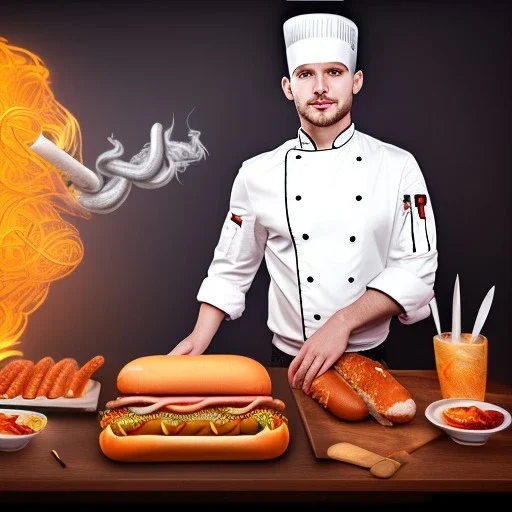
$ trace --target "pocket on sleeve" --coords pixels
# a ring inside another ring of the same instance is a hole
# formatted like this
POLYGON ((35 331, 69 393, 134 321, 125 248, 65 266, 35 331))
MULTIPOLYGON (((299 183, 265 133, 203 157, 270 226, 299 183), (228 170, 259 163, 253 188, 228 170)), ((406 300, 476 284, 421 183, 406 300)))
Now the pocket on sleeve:
POLYGON ((227 256, 234 243, 238 233, 241 228, 229 218, 224 222, 219 241, 217 247, 217 251, 227 256))

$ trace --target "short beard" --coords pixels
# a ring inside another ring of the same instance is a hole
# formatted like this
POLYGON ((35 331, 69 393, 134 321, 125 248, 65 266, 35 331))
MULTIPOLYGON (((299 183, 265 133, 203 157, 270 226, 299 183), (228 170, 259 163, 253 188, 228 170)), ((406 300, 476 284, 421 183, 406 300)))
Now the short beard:
POLYGON ((296 107, 299 115, 305 119, 314 126, 319 127, 327 127, 335 125, 350 113, 352 106, 352 96, 347 101, 340 106, 336 103, 336 109, 334 113, 327 115, 321 112, 311 112, 312 106, 307 104, 305 105, 296 103, 296 107))

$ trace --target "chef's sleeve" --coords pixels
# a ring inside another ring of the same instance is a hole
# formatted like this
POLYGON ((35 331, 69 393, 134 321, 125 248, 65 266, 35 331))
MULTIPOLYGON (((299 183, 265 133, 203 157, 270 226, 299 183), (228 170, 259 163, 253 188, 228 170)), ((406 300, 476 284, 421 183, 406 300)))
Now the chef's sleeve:
POLYGON ((246 185, 244 167, 242 166, 234 181, 231 193, 229 210, 225 218, 218 243, 214 250, 214 254, 207 273, 207 277, 203 280, 197 295, 197 300, 211 304, 226 313, 226 320, 235 320, 241 316, 245 308, 245 296, 251 285, 263 258, 267 237, 267 231, 257 220, 253 211, 246 185))
POLYGON ((402 307, 403 312, 398 318, 403 324, 410 324, 430 316, 429 303, 435 294, 433 290, 438 262, 436 227, 432 203, 424 177, 414 157, 410 155, 406 161, 395 208, 395 214, 385 269, 368 284, 368 288, 379 290, 391 297, 402 307))

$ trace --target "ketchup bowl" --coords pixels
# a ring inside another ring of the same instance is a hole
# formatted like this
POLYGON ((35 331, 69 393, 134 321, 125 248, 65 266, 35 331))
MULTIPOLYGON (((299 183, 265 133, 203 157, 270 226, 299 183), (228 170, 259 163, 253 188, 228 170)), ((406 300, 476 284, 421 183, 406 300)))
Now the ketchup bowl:
POLYGON ((47 423, 47 416, 41 413, 29 410, 17 409, 0 409, 0 451, 8 452, 21 450, 25 447, 39 434, 43 431, 47 423))
POLYGON ((431 423, 442 430, 455 442, 462 445, 475 446, 480 446, 485 444, 491 436, 509 427, 511 423, 511 416, 508 411, 492 403, 468 399, 443 399, 432 403, 425 409, 425 416, 431 423), (490 428, 486 428, 485 423, 486 418, 489 422, 490 428), (458 421, 464 428, 455 427, 458 421), (452 420, 446 417, 445 414, 452 415, 452 420))

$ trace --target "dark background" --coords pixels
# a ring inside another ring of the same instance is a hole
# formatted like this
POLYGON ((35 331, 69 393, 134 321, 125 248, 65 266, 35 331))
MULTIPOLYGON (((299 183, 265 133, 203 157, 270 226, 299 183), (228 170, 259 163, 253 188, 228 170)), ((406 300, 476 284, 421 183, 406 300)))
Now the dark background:
MULTIPOLYGON (((231 184, 243 160, 294 137, 299 126, 294 106, 282 94, 279 80, 287 73, 281 23, 290 15, 316 11, 334 12, 351 17, 359 26, 359 67, 364 73, 364 87, 354 102, 353 119, 358 130, 413 152, 423 170, 435 210, 438 232, 439 265, 435 287, 443 330, 450 330, 453 284, 458 273, 461 281, 462 329, 470 332, 483 296, 496 284, 495 300, 483 331, 489 338, 489 378, 512 385, 510 319, 510 152, 511 78, 510 37, 511 9, 505 2, 378 1, 319 2, 196 0, 164 2, 1 1, 0 36, 39 55, 48 66, 55 98, 78 119, 82 131, 84 163, 93 169, 98 155, 111 147, 106 138, 112 134, 124 144, 127 160, 147 143, 152 124, 159 121, 166 129, 175 117, 174 140, 187 140, 186 118, 189 113, 191 127, 199 130, 210 156, 160 190, 133 188, 123 207, 107 215, 94 214, 90 220, 71 219, 80 232, 85 248, 84 259, 74 273, 52 285, 46 302, 31 315, 20 345, 27 358, 72 356, 81 363, 99 353, 107 359, 97 378, 112 378, 124 363, 135 357, 167 352, 193 329, 198 309, 196 293, 206 273, 227 210, 231 184)), ((266 326, 268 279, 263 265, 248 294, 246 311, 240 320, 223 323, 208 352, 245 354, 266 364, 270 361, 271 335, 266 326)), ((395 369, 434 368, 432 337, 436 328, 431 317, 410 327, 394 322, 387 342, 388 362, 395 369)))

